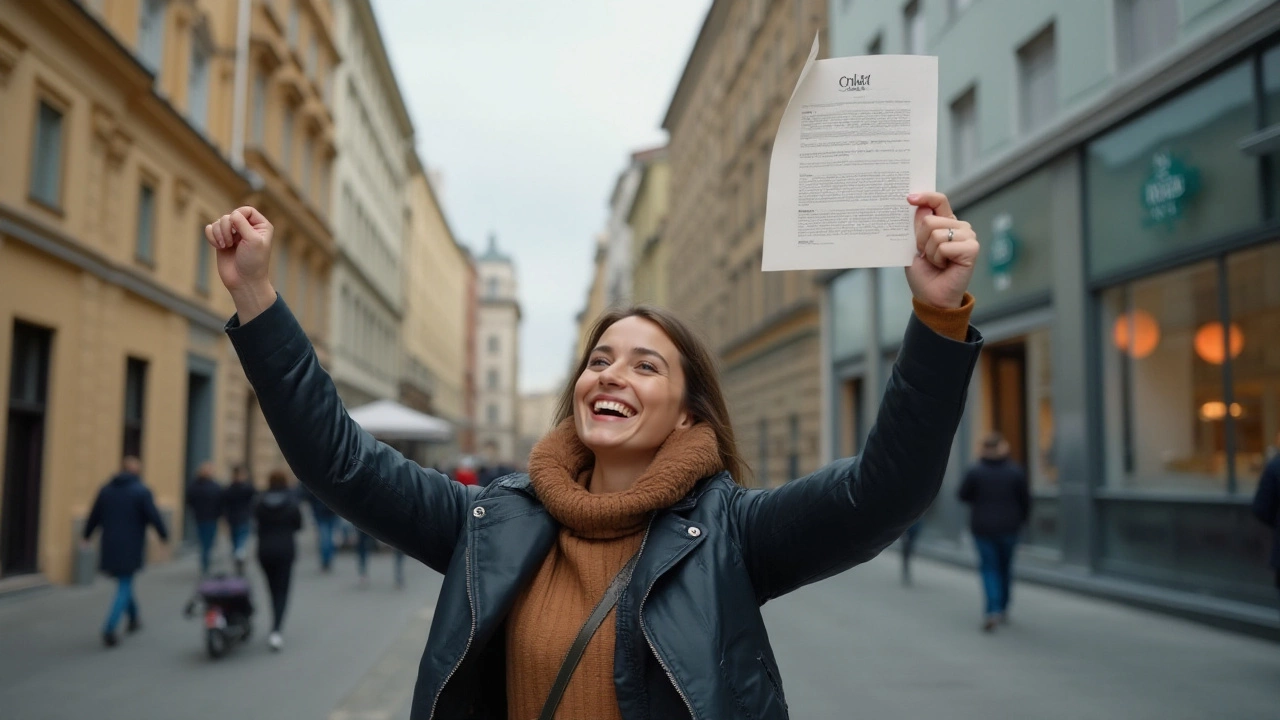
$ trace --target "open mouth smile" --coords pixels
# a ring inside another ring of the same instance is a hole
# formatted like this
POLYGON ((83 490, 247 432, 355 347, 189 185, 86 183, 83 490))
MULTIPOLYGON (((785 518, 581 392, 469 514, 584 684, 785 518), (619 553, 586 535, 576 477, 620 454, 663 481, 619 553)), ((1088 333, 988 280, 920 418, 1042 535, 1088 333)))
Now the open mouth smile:
POLYGON ((591 403, 591 407, 593 419, 600 420, 623 420, 633 418, 637 413, 637 411, 624 403, 613 400, 598 399, 591 403))

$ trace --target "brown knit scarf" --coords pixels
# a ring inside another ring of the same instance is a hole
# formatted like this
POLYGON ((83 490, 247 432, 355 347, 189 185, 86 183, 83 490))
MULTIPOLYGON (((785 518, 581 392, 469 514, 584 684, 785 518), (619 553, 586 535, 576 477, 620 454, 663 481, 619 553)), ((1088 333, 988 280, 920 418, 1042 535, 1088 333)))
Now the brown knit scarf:
POLYGON ((554 518, 578 536, 601 539, 621 537, 643 529, 650 512, 671 506, 684 497, 699 480, 719 472, 723 468, 714 432, 709 425, 700 422, 684 430, 673 431, 660 447, 649 467, 629 490, 613 493, 592 493, 586 487, 594 466, 594 456, 578 437, 573 418, 567 418, 535 445, 528 461, 530 480, 540 500, 554 518))
MULTIPOLYGON (((558 425, 534 447, 529 459, 529 475, 537 496, 562 527, 556 542, 529 584, 519 594, 507 622, 507 667, 508 717, 536 719, 573 638, 615 574, 639 548, 651 512, 672 506, 686 495, 699 480, 719 472, 723 467, 713 430, 706 423, 670 433, 650 465, 629 490, 598 495, 586 489, 595 463, 593 454, 580 442, 571 417, 558 425)), ((617 619, 612 610, 588 645, 562 699, 557 717, 621 718, 612 677, 617 619)))

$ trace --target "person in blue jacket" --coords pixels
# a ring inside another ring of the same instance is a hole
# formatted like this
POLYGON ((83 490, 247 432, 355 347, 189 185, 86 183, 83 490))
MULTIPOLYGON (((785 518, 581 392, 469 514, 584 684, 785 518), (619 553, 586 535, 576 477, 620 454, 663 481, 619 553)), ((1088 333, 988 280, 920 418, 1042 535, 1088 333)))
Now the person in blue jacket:
POLYGON ((112 648, 118 643, 116 628, 122 616, 128 614, 127 632, 132 633, 140 629, 137 604, 133 592, 133 579, 144 563, 144 549, 147 525, 153 526, 164 542, 168 543, 168 531, 155 504, 151 491, 143 484, 140 476, 141 464, 137 457, 124 457, 121 470, 99 492, 83 531, 83 539, 87 543, 97 529, 102 527, 99 570, 117 580, 117 590, 102 630, 103 644, 112 648))

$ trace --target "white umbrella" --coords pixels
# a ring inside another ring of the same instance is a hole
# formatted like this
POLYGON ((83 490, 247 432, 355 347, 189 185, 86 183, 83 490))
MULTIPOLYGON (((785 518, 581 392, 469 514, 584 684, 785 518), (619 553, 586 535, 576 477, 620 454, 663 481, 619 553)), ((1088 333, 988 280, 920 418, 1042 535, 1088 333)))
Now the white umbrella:
POLYGON ((349 412, 350 417, 365 430, 380 440, 387 441, 448 441, 452 436, 454 430, 448 421, 412 409, 390 400, 380 400, 362 406, 349 412))

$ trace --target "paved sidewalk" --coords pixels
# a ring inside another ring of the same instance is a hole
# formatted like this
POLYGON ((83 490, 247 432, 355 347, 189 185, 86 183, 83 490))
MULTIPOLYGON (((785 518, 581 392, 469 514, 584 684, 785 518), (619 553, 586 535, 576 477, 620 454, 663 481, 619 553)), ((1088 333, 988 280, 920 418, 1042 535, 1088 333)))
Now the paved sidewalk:
MULTIPOLYGON (((271 615, 264 582, 254 563, 252 570, 256 606, 254 638, 221 660, 211 661, 205 654, 200 619, 185 619, 180 611, 195 586, 196 564, 194 556, 144 570, 136 585, 144 630, 136 636, 123 635, 120 647, 109 650, 101 645, 100 626, 115 585, 102 577, 88 588, 53 588, 0 599, 0 718, 7 720, 65 720, 71 718, 102 720, 170 720, 177 718, 288 720, 329 718, 412 622, 433 606, 441 577, 411 560, 406 561, 407 588, 394 588, 391 553, 385 551, 371 557, 369 586, 359 586, 353 553, 339 554, 332 575, 321 574, 309 535, 295 569, 283 653, 273 654, 265 644, 271 615)), ((422 652, 426 633, 421 628, 419 637, 404 640, 422 652)))

